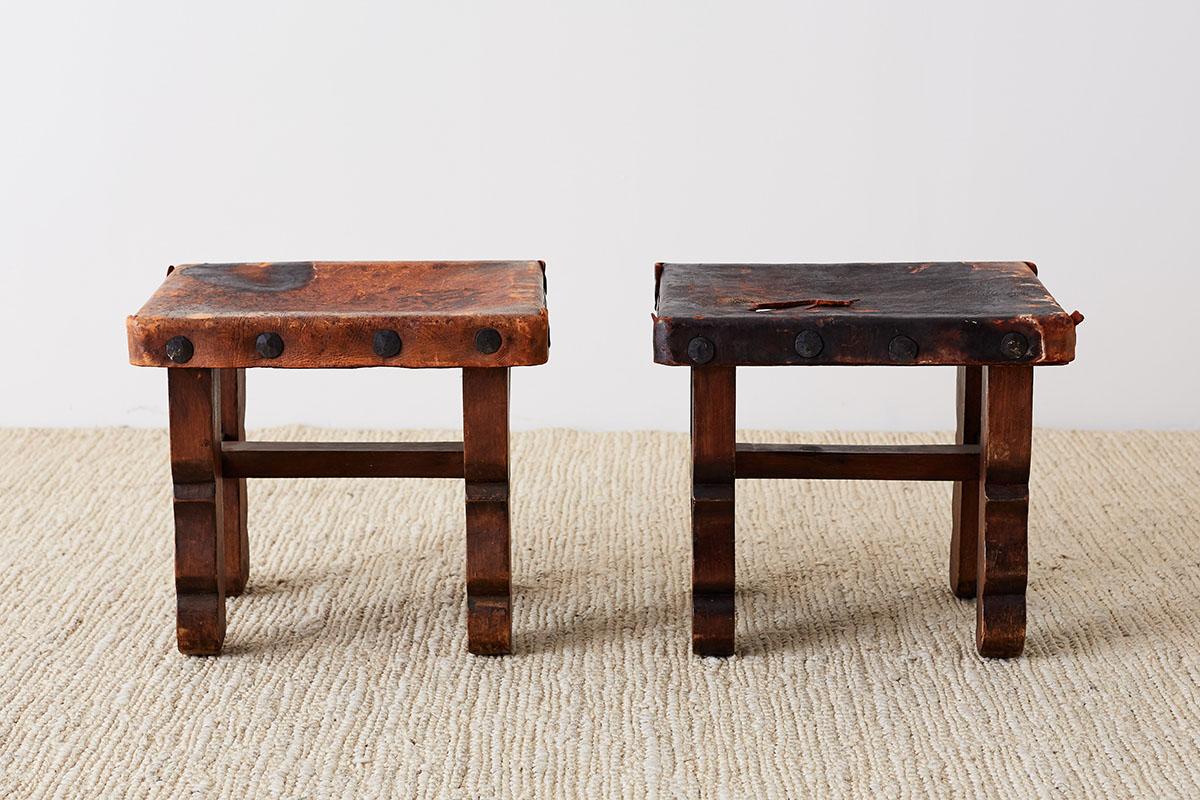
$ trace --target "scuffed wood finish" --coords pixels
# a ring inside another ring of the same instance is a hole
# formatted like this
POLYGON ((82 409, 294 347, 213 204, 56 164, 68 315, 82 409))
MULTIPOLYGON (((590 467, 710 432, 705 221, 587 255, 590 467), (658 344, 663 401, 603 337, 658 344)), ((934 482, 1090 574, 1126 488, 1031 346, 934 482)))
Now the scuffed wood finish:
MULTIPOLYGON (((976 589, 976 568, 978 533, 979 464, 977 459, 970 479, 955 482, 953 488, 952 511, 952 531, 949 566, 949 581, 953 593, 960 598, 974 597, 976 589)), ((972 445, 978 447, 980 441, 982 366, 959 366, 957 372, 957 423, 956 442, 960 445, 972 445)))
POLYGON ((901 264, 656 264, 655 361, 692 368, 693 649, 704 655, 729 655, 734 649, 734 478, 804 479, 945 480, 954 481, 949 583, 957 597, 977 597, 977 649, 985 658, 1018 656, 1024 646, 1029 463, 1031 454, 1033 365, 1065 364, 1074 358, 1075 329, 1084 316, 1064 313, 1039 280, 1035 265, 1027 262, 934 262, 901 264), (735 443, 734 431, 735 368, 740 365, 841 365, 845 364, 957 365, 957 442, 952 445, 815 445, 735 443))
POLYGON ((511 652, 511 586, 509 496, 509 369, 463 368, 463 399, 464 421, 463 461, 466 497, 468 650, 477 655, 499 655, 511 652))
POLYGON ((1076 319, 1063 310, 1040 282, 1031 264, 1021 262, 872 264, 661 264, 656 267, 655 361, 672 365, 785 365, 860 364, 907 365, 1064 364, 1074 359, 1076 319), (710 341, 712 348, 688 349, 697 336, 710 341), (797 336, 810 337, 798 348, 797 336))
POLYGON ((735 367, 694 367, 691 372, 692 510, 693 547, 693 608, 692 641, 694 653, 705 656, 728 656, 734 654, 735 606, 735 426, 736 380, 735 367))
POLYGON ((131 364, 169 367, 172 472, 174 476, 179 649, 191 655, 219 654, 225 634, 225 596, 244 592, 249 574, 246 478, 383 477, 457 478, 466 480, 468 639, 471 653, 499 654, 511 651, 511 587, 508 452, 509 366, 543 364, 548 357, 549 335, 543 262, 493 262, 318 262, 193 264, 170 269, 162 286, 127 324, 131 364), (463 368, 464 443, 245 442, 246 367, 331 368, 377 366, 463 368))
POLYGON ((305 262, 184 265, 171 270, 163 284, 137 314, 127 319, 130 360, 133 365, 196 368, 323 368, 384 366, 407 367, 500 367, 541 364, 547 360, 549 339, 543 263, 527 262, 305 262), (399 336, 399 353, 385 356, 376 353, 375 333, 392 331, 399 336), (182 363, 168 358, 168 341, 184 336, 192 350, 182 363), (275 334, 281 350, 274 358, 261 355, 256 345, 261 334, 275 334), (498 348, 480 346, 477 337, 489 328, 499 334, 498 348))
POLYGON ((1008 658, 1018 656, 1024 647, 1026 620, 1028 489, 1032 441, 1033 368, 1029 366, 989 367, 984 370, 982 387, 981 466, 978 515, 977 590, 977 620, 976 643, 978 652, 985 657, 1008 658))
POLYGON ((463 478, 463 444, 459 442, 410 442, 388 443, 346 442, 226 442, 222 448, 222 468, 226 477, 235 476, 242 478, 463 478))
POLYGON ((187 655, 216 655, 220 653, 225 635, 225 544, 223 481, 219 469, 220 421, 217 409, 220 398, 220 372, 208 369, 176 369, 168 371, 171 469, 174 487, 175 549, 175 578, 177 598, 177 639, 179 650, 187 655))
MULTIPOLYGON (((249 556, 247 522, 247 488, 245 479, 223 475, 223 489, 225 592, 227 596, 237 596, 243 592, 248 581, 249 571, 249 556)), ((220 402, 219 413, 222 447, 227 442, 238 442, 245 439, 245 369, 227 369, 220 371, 220 402)))
POLYGON ((740 479, 797 479, 916 480, 920 481, 957 480, 978 476, 979 450, 977 445, 809 445, 739 443, 736 447, 736 476, 740 479))

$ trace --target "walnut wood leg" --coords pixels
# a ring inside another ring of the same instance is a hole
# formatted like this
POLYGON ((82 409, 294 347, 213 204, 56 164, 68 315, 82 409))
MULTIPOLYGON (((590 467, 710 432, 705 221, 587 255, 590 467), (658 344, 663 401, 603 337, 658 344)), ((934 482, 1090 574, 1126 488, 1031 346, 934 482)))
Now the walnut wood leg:
POLYGON ((215 655, 220 653, 225 635, 223 488, 219 458, 220 424, 217 411, 220 395, 220 373, 217 369, 168 368, 171 466, 174 490, 177 612, 177 640, 180 651, 189 655, 215 655))
MULTIPOLYGON (((979 481, 953 483, 953 523, 949 564, 949 579, 952 592, 960 598, 974 597, 976 590, 976 569, 979 513, 979 481)), ((957 371, 957 444, 980 444, 982 366, 958 366, 957 371)))
POLYGON ((464 470, 466 497, 468 650, 474 655, 504 655, 511 651, 511 590, 509 495, 509 368, 463 368, 464 449, 464 470))
POLYGON ((692 367, 691 399, 693 571, 693 598, 692 646, 695 654, 707 656, 728 656, 734 653, 735 533, 734 512, 735 438, 735 366, 692 367))
POLYGON ((1031 455, 1033 366, 990 366, 984 370, 982 389, 983 400, 977 567, 977 620, 976 643, 978 652, 985 657, 1008 658, 1020 655, 1024 645, 1026 621, 1028 490, 1031 455))
MULTIPOLYGON (((247 491, 245 478, 224 478, 223 484, 225 591, 227 596, 239 596, 244 590, 249 576, 249 558, 247 524, 247 491)), ((245 441, 245 407, 246 397, 244 369, 222 369, 220 377, 220 400, 219 413, 222 441, 245 441)))

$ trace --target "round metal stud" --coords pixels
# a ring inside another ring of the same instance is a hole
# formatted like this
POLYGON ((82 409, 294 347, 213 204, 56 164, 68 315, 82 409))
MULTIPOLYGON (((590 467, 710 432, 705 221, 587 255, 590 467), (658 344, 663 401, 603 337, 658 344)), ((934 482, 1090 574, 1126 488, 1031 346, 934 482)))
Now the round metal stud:
POLYGON ((888 348, 891 359, 895 361, 911 361, 915 360, 919 349, 917 343, 910 337, 903 335, 898 335, 891 340, 888 348))
POLYGON ((1000 344, 1000 349, 1003 356, 1011 360, 1017 360, 1022 358, 1028 354, 1029 350, 1029 343, 1027 339, 1023 334, 1016 332, 1010 332, 1003 337, 1000 344))
POLYGON ((687 351, 690 360, 696 364, 704 364, 709 362, 715 357, 715 345, 707 338, 698 336, 694 338, 689 342, 687 351))
POLYGON ((262 358, 273 359, 278 358, 284 352, 284 342, 278 333, 272 332, 265 332, 258 335, 256 339, 255 346, 257 355, 262 358))
POLYGON ((817 331, 808 329, 802 331, 795 337, 794 347, 797 354, 804 358, 809 359, 814 358, 822 352, 824 345, 823 339, 817 331))
POLYGON ((187 337, 181 336, 174 336, 166 342, 165 349, 166 355, 169 360, 175 363, 187 363, 193 357, 194 351, 193 345, 187 337))
POLYGON ((501 348, 502 342, 501 334, 495 328, 483 328, 478 330, 475 336, 475 346, 478 352, 487 355, 496 353, 501 348))
POLYGON ((402 348, 402 342, 401 338, 397 332, 389 329, 375 331, 373 335, 373 349, 375 353, 382 358, 390 358, 394 357, 400 353, 402 348))

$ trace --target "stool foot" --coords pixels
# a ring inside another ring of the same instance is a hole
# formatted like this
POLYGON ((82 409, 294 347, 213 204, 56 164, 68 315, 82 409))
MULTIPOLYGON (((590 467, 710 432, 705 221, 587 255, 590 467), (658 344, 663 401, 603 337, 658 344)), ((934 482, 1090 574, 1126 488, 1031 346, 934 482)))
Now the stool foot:
POLYGON ((511 652, 511 580, 509 490, 509 372, 507 368, 463 368, 464 445, 464 475, 466 482, 466 530, 467 546, 466 569, 468 649, 472 654, 499 655, 511 652))
MULTIPOLYGON (((949 581, 952 592, 959 598, 972 598, 976 592, 976 571, 979 513, 979 481, 954 482, 952 507, 953 521, 949 565, 949 581)), ((957 444, 980 444, 982 366, 959 366, 957 374, 957 444)))
POLYGON ((734 594, 693 594, 692 646, 695 655, 725 657, 733 655, 735 650, 735 615, 734 594))
POLYGON ((177 645, 182 654, 194 656, 215 656, 221 653, 226 630, 225 607, 224 597, 219 593, 197 594, 188 594, 178 593, 177 598, 177 645))
POLYGON ((977 621, 976 644, 978 652, 984 657, 1011 658, 1021 654, 1024 645, 1026 626, 1025 596, 1027 581, 1028 487, 1032 440, 1032 366, 990 366, 984 371, 982 388, 981 479, 978 496, 977 595, 977 621))
POLYGON ((220 429, 217 411, 220 389, 220 371, 207 369, 169 368, 168 373, 171 466, 174 484, 175 570, 177 601, 177 641, 180 652, 190 655, 218 655, 223 645, 226 625, 225 611, 224 510, 219 452, 220 429))
MULTIPOLYGON (((223 478, 223 489, 225 588, 227 596, 237 596, 243 592, 248 581, 249 571, 249 560, 247 522, 247 491, 245 478, 223 478)), ((220 377, 220 401, 219 414, 221 426, 221 437, 223 441, 245 441, 245 369, 222 369, 220 377)))
POLYGON ((693 570, 692 575, 693 608, 692 641, 693 653, 705 656, 729 656, 735 652, 735 488, 735 415, 736 373, 734 367, 692 367, 691 398, 693 570))
POLYGON ((503 655, 511 652, 511 604, 509 596, 468 595, 468 651, 475 655, 503 655))
POLYGON ((1012 658, 1020 655, 1024 648, 1026 620, 1026 600, 1024 594, 983 596, 977 602, 976 648, 980 655, 989 658, 1012 658))

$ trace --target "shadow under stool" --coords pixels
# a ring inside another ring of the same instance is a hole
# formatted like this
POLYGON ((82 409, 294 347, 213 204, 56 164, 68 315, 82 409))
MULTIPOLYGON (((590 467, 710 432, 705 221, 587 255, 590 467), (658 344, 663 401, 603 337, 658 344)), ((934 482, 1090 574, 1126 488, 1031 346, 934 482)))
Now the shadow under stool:
POLYGON ((691 368, 692 520, 693 544, 693 652, 723 657, 734 652, 735 535, 734 526, 735 478, 935 480, 954 482, 949 585, 958 598, 977 598, 976 648, 982 656, 1006 658, 1020 655, 1025 641, 1026 613, 1028 485, 1031 455, 1033 366, 1065 364, 1073 360, 1079 312, 1067 315, 1043 286, 1032 263, 953 263, 887 264, 656 264, 655 362, 691 368), (735 441, 735 373, 738 366, 798 366, 803 365, 949 365, 958 367, 958 433, 954 445, 838 446, 748 444, 735 441))
POLYGON ((457 478, 466 480, 466 569, 468 648, 475 654, 503 654, 511 651, 509 480, 509 367, 546 363, 550 343, 542 262, 293 262, 285 263, 195 264, 175 267, 141 310, 127 320, 130 360, 133 365, 168 368, 170 451, 174 496, 178 649, 188 655, 216 655, 225 637, 225 597, 243 592, 249 572, 245 479, 250 478, 342 477, 457 478), (309 443, 244 441, 245 369, 258 367, 285 368, 434 367, 463 369, 463 441, 426 443, 309 443))

